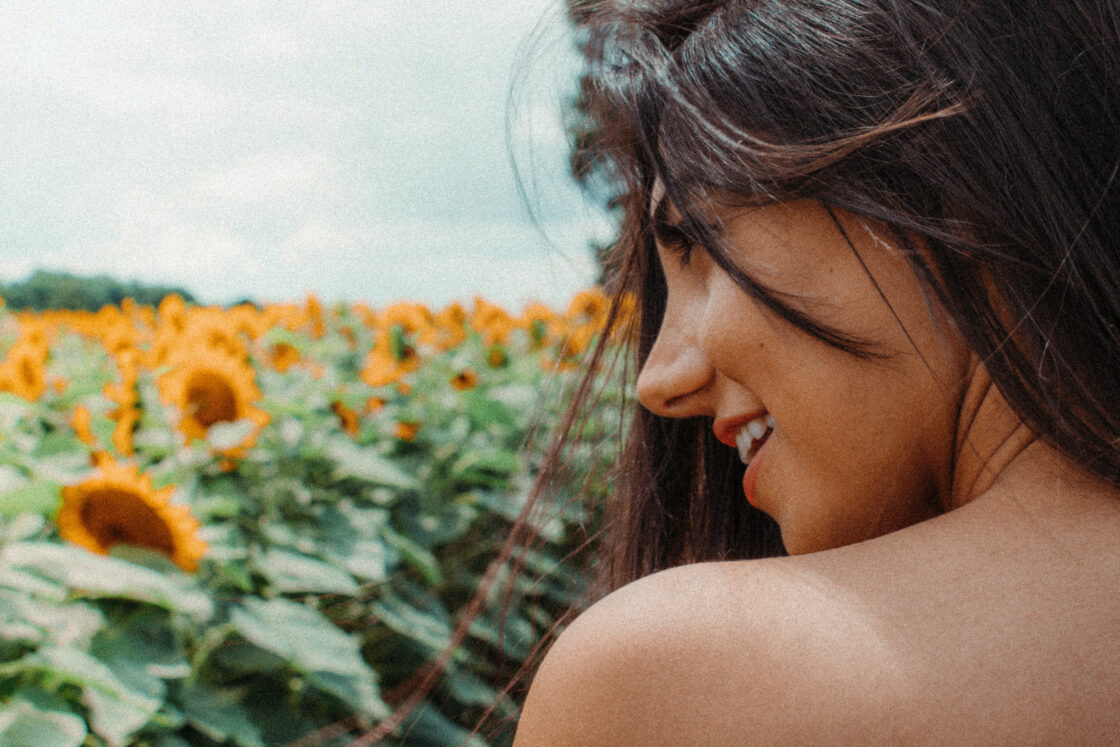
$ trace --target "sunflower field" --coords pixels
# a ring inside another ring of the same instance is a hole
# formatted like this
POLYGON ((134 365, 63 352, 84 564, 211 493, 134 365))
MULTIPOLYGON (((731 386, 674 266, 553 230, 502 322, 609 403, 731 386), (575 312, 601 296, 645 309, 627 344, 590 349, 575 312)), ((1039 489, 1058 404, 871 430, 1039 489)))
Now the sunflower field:
MULTIPOLYGON (((156 308, 128 302, 93 312, 0 313, 0 745, 272 745, 508 743, 516 704, 501 689, 585 584, 576 560, 596 525, 596 484, 574 474, 554 486, 556 508, 528 517, 536 539, 515 564, 495 562, 519 514, 583 355, 601 331, 607 306, 601 292, 589 289, 560 311, 535 303, 515 314, 481 299, 436 310, 408 302, 375 309, 355 303, 326 308, 312 296, 302 303, 222 308, 189 305, 171 295, 156 308), (385 736, 374 731, 412 692, 441 653, 445 664, 424 700, 385 736), (489 708, 499 727, 470 733, 489 708)), ((602 417, 583 423, 573 453, 588 469, 610 462, 617 423, 602 417)))

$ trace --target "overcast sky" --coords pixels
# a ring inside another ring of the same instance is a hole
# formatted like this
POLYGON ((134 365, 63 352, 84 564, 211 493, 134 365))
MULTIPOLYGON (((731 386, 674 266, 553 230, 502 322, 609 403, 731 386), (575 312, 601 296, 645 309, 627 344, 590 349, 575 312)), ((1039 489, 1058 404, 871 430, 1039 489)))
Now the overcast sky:
POLYGON ((327 300, 362 300, 378 304, 405 298, 437 304, 478 295, 514 307, 534 297, 557 304, 594 277, 586 246, 591 235, 607 236, 605 221, 566 181, 559 100, 572 90, 577 66, 560 5, 548 0, 337 0, 325 3, 159 0, 0 0, 0 281, 20 280, 38 267, 184 286, 205 302, 297 300, 314 291, 327 300), (538 214, 534 225, 517 193, 506 143, 507 97, 516 90, 512 142, 538 214), (513 85, 515 70, 528 77, 526 85, 513 85))

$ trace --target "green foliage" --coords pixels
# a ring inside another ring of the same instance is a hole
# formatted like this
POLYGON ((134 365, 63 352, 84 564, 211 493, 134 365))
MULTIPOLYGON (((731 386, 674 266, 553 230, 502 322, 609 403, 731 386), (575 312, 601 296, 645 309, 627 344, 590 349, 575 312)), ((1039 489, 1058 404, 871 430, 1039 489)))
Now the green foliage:
POLYGON ((80 277, 68 273, 37 270, 24 281, 0 284, 0 296, 10 310, 38 310, 59 309, 95 311, 106 305, 118 305, 125 299, 131 299, 137 303, 155 306, 167 295, 177 294, 187 301, 194 302, 193 295, 183 288, 146 285, 133 280, 124 282, 102 275, 90 277, 80 277))
MULTIPOLYGON (((200 745, 345 744, 374 726, 408 696, 427 664, 447 648, 521 508, 541 459, 546 435, 559 415, 572 374, 546 372, 529 333, 511 340, 500 363, 477 332, 451 350, 428 351, 421 366, 401 383, 372 388, 358 378, 362 351, 376 346, 376 334, 344 309, 335 309, 325 335, 276 327, 259 340, 245 340, 270 421, 239 458, 225 453, 252 429, 244 422, 218 424, 204 441, 185 442, 174 426, 178 414, 157 397, 160 369, 144 370, 136 384, 141 415, 133 436, 136 464, 158 485, 175 486, 174 502, 189 505, 210 548, 196 573, 184 573, 159 554, 123 546, 102 557, 62 541, 55 522, 60 488, 90 475, 90 451, 112 450, 113 411, 101 388, 116 377, 111 358, 99 341, 67 332, 52 340, 48 376, 66 376, 68 387, 50 389, 36 402, 0 395, 0 745, 200 745), (268 347, 278 341, 295 346, 302 361, 283 373, 268 364, 268 347), (79 405, 90 410, 95 444, 83 444, 68 422, 79 405), (449 384, 465 368, 478 372, 474 388, 460 390, 449 384), (348 429, 336 411, 343 405, 359 413, 356 428, 348 429), (403 421, 420 424, 410 441, 395 431, 403 421)), ((438 745, 486 743, 470 732, 491 705, 499 718, 516 716, 517 700, 498 695, 509 678, 585 585, 579 548, 597 525, 596 507, 587 501, 573 500, 532 520, 540 537, 517 569, 507 563, 433 691, 384 744, 438 745)), ((599 439, 576 445, 593 469, 613 456, 599 439)), ((581 474, 555 486, 562 501, 577 496, 581 474)), ((508 744, 513 726, 509 723, 484 737, 494 744, 508 744)))

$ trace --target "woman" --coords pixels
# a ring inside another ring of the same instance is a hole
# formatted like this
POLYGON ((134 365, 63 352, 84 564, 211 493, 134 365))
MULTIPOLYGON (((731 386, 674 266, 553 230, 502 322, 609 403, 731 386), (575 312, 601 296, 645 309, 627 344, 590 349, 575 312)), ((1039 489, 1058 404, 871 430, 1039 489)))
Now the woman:
POLYGON ((589 21, 589 95, 601 169, 625 213, 614 266, 618 297, 636 299, 637 410, 622 462, 605 565, 609 594, 572 622, 536 673, 519 726, 517 744, 972 743, 1092 743, 1120 736, 1120 448, 1120 10, 1114 0, 619 0, 597 4, 589 21))

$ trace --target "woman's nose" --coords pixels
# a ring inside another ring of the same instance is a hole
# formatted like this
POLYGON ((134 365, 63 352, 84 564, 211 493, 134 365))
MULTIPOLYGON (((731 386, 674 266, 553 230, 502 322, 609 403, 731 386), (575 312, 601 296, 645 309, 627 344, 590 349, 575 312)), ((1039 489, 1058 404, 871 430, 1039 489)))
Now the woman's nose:
POLYGON ((707 395, 716 373, 693 336, 666 318, 650 353, 638 376, 636 384, 637 396, 642 405, 655 414, 666 417, 688 417, 713 414, 707 395))

